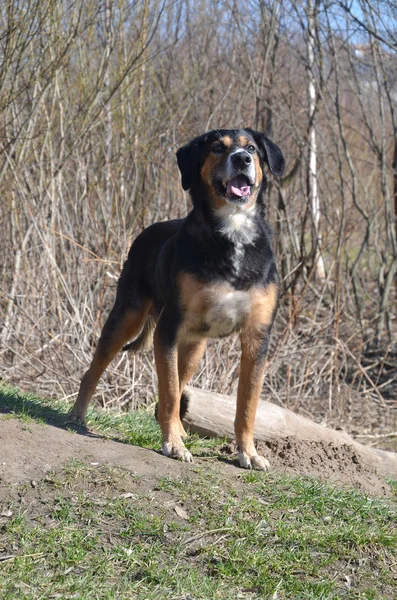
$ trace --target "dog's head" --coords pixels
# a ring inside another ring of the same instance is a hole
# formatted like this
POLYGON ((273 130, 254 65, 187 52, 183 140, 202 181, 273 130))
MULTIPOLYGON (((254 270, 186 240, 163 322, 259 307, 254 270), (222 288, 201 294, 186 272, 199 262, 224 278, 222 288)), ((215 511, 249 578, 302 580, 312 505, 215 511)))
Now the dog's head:
POLYGON ((177 151, 177 159, 182 178, 182 185, 185 190, 190 190, 194 202, 196 193, 201 194, 206 190, 215 208, 221 208, 226 205, 232 205, 242 207, 250 207, 255 203, 259 192, 265 179, 264 168, 265 163, 273 175, 278 176, 283 175, 285 164, 284 157, 278 146, 261 133, 248 129, 234 130, 214 130, 197 137, 177 151))

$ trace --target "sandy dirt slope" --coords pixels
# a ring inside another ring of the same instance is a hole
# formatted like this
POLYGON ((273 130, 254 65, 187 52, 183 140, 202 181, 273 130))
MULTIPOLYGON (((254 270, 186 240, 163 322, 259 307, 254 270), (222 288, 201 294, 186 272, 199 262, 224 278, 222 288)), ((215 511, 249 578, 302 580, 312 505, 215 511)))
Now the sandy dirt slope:
MULTIPOLYGON (((27 481, 38 480, 51 471, 58 471, 71 459, 120 467, 154 482, 160 477, 195 477, 194 471, 196 466, 204 467, 210 460, 213 468, 215 464, 222 475, 237 479, 242 472, 235 460, 233 444, 228 444, 220 449, 219 458, 196 458, 194 464, 186 464, 163 457, 158 452, 106 439, 92 432, 80 433, 72 433, 62 428, 50 425, 24 421, 8 417, 0 416, 0 499, 8 493, 12 484, 27 481)), ((347 446, 335 447, 330 444, 297 441, 288 438, 263 444, 260 450, 270 459, 273 470, 301 475, 312 475, 341 485, 354 486, 372 496, 388 496, 391 492, 390 487, 382 477, 364 467, 353 450, 347 446)))

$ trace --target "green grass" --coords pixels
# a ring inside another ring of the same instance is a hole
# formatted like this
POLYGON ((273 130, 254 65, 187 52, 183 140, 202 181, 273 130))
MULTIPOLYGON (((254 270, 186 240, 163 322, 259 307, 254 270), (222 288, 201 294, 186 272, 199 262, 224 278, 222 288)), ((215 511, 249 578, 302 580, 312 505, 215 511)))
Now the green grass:
MULTIPOLYGON (((354 490, 341 490, 308 478, 296 478, 270 473, 236 471, 236 475, 225 474, 216 461, 206 461, 204 466, 194 464, 184 478, 159 478, 153 483, 122 469, 88 465, 74 461, 58 472, 48 475, 35 486, 21 485, 12 493, 6 505, 14 515, 0 518, 0 566, 0 597, 7 600, 49 598, 168 600, 251 599, 397 599, 397 500, 369 498, 354 490)), ((150 415, 142 413, 118 416, 91 412, 90 424, 110 435, 116 430, 128 440, 150 447, 159 443, 157 426, 150 415)), ((68 407, 15 392, 0 390, 0 409, 5 413, 12 407, 18 418, 43 420, 58 419, 61 424, 68 407)))
POLYGON ((238 485, 220 478, 213 470, 197 469, 196 478, 160 480, 156 488, 144 491, 140 489, 140 481, 122 470, 90 467, 76 463, 40 484, 37 490, 26 492, 26 506, 13 505, 16 516, 3 524, 1 545, 14 556, 2 563, 0 578, 3 598, 47 598, 51 597, 163 599, 188 597, 209 599, 252 598, 392 598, 396 596, 397 575, 394 567, 397 541, 395 503, 369 499, 357 493, 337 490, 310 480, 296 480, 260 474, 241 475, 238 485), (180 519, 174 509, 175 505, 184 506, 188 519, 180 519), (134 489, 132 497, 123 496, 124 489, 134 489))
MULTIPOLYGON (((89 428, 93 428, 105 437, 147 448, 160 450, 161 446, 161 433, 153 414, 143 409, 131 412, 106 411, 90 406, 87 413, 86 421, 89 428)), ((23 420, 27 423, 31 420, 42 423, 48 423, 55 426, 66 427, 71 431, 75 430, 72 425, 68 426, 66 417, 71 408, 71 404, 65 401, 41 398, 31 393, 23 393, 16 389, 0 383, 0 412, 23 420)), ((196 434, 192 434, 186 442, 186 446, 197 455, 211 454, 211 449, 216 449, 226 440, 201 438, 196 434)))

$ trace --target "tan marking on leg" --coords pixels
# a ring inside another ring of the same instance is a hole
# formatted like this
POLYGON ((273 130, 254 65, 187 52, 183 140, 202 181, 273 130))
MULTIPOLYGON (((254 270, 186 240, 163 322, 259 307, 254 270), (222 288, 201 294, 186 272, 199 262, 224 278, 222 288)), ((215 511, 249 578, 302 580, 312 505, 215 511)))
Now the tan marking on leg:
POLYGON ((185 386, 194 374, 203 355, 206 345, 206 339, 195 342, 186 342, 178 344, 178 367, 179 389, 181 395, 185 386))
MULTIPOLYGON (((194 276, 187 274, 182 274, 179 278, 179 298, 183 313, 183 321, 179 332, 178 355, 178 364, 179 394, 181 396, 186 384, 193 375, 204 351, 206 343, 206 339, 191 342, 184 340, 189 327, 199 327, 205 313, 207 304, 206 293, 207 286, 198 280, 194 276)), ((186 438, 186 433, 182 424, 179 419, 179 428, 182 436, 186 438)))
POLYGON ((154 341, 154 349, 157 373, 158 377, 158 392, 159 396, 158 415, 158 421, 160 425, 162 433, 162 451, 164 455, 184 461, 188 462, 192 462, 192 455, 185 447, 181 439, 180 420, 179 414, 180 408, 180 397, 178 371, 178 364, 177 347, 175 346, 169 349, 165 349, 161 344, 159 337, 155 332, 154 341))
POLYGON ((89 403, 96 388, 99 379, 110 362, 121 349, 124 344, 139 334, 145 322, 145 320, 151 307, 151 301, 148 301, 141 311, 122 311, 114 306, 103 328, 93 359, 89 368, 83 377, 81 382, 78 396, 70 414, 70 420, 77 422, 84 423, 86 413, 89 403))
POLYGON ((235 424, 236 439, 239 450, 239 459, 241 467, 265 470, 269 467, 268 461, 257 454, 254 444, 254 425, 256 412, 263 381, 266 362, 261 350, 261 346, 264 342, 265 330, 271 326, 277 305, 278 289, 276 284, 272 283, 263 289, 254 289, 250 292, 251 298, 251 311, 240 337, 241 339, 242 352, 240 374, 237 397, 237 406, 235 424))
POLYGON ((265 361, 256 361, 252 354, 251 347, 246 347, 242 338, 242 352, 239 382, 237 396, 237 404, 235 422, 235 431, 240 465, 244 468, 255 468, 261 470, 267 470, 269 466, 268 461, 257 454, 254 443, 254 427, 255 417, 264 376, 265 365, 265 361))
MULTIPOLYGON (((195 372, 206 347, 206 340, 204 339, 196 342, 181 342, 178 346, 178 367, 179 389, 180 398, 181 397, 185 387, 195 372)), ((182 437, 188 437, 185 430, 180 420, 180 430, 182 437)))
POLYGON ((265 288, 254 288, 250 291, 251 307, 250 313, 246 325, 247 328, 260 329, 264 326, 270 325, 273 319, 274 312, 277 306, 278 298, 278 287, 276 283, 271 283, 265 288))

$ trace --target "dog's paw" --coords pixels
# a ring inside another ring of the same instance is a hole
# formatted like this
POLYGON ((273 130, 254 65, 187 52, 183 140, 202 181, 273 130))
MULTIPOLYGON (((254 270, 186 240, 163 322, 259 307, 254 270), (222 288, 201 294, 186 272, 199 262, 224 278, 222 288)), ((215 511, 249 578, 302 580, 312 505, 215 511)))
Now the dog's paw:
POLYGON ((257 454, 249 456, 246 452, 238 452, 238 458, 240 465, 242 468, 259 470, 266 471, 270 470, 270 464, 268 460, 262 456, 257 454))
POLYGON ((66 425, 71 424, 78 425, 76 426, 86 427, 86 422, 84 417, 80 415, 71 413, 69 413, 66 418, 66 425))
POLYGON ((162 452, 165 456, 179 460, 183 462, 192 462, 193 460, 192 454, 187 450, 183 444, 179 445, 176 445, 171 442, 165 442, 162 446, 162 452))

